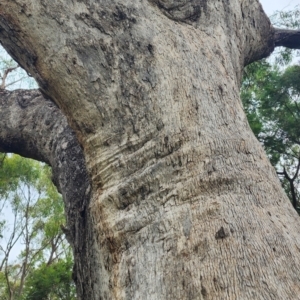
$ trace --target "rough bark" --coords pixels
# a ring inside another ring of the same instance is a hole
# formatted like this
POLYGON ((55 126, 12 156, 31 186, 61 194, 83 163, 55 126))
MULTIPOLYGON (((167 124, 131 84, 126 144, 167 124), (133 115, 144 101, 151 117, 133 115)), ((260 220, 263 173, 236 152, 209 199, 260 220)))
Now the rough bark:
MULTIPOLYGON (((91 285, 90 280, 94 254, 90 252, 93 246, 93 237, 87 224, 86 219, 90 218, 88 208, 90 197, 90 184, 86 169, 83 152, 72 129, 68 125, 66 119, 56 105, 50 99, 46 100, 40 92, 36 90, 17 90, 12 92, 4 90, 0 90, 0 125, 1 129, 0 134, 0 150, 3 152, 11 152, 15 153, 44 162, 51 165, 53 173, 53 180, 64 199, 67 224, 63 229, 73 248, 74 256, 76 263, 73 276, 76 281, 86 281, 86 285, 91 285), (84 264, 80 263, 84 260, 84 264)), ((84 287, 78 284, 78 293, 83 294, 84 287)))
POLYGON ((275 29, 275 36, 274 38, 276 47, 279 46, 287 47, 293 49, 299 49, 300 47, 300 31, 295 30, 279 29, 275 29))
POLYGON ((82 227, 83 232, 74 226, 74 233, 85 247, 83 253, 78 253, 76 261, 78 278, 77 282, 79 297, 84 299, 296 299, 299 294, 300 238, 298 217, 281 188, 277 177, 262 149, 249 128, 239 97, 239 87, 243 66, 269 54, 275 46, 275 31, 257 1, 226 0, 222 1, 191 0, 91 1, 65 1, 1 0, 0 5, 0 41, 14 58, 37 79, 43 92, 58 105, 75 131, 82 146, 91 183, 90 199, 82 227))

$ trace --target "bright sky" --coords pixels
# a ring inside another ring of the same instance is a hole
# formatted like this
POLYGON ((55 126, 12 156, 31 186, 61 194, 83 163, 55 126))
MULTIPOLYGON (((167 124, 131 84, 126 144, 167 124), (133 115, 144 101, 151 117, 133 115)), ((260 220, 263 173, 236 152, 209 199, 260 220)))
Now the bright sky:
POLYGON ((264 9, 264 10, 268 16, 272 15, 275 11, 289 10, 293 10, 296 5, 300 5, 300 0, 260 0, 261 3, 264 9))

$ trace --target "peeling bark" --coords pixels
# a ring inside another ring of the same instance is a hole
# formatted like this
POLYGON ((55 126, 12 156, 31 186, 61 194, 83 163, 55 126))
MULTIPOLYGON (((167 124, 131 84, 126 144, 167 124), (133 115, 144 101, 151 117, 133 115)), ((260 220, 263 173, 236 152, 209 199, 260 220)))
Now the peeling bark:
MULTIPOLYGON (((79 299, 296 299, 300 293, 299 282, 300 250, 299 219, 280 186, 277 176, 248 125, 239 97, 239 88, 243 66, 270 54, 274 49, 276 37, 275 32, 258 1, 200 1, 186 0, 178 1, 140 0, 65 1, 1 0, 0 5, 0 41, 17 62, 36 78, 42 91, 58 105, 79 139, 86 161, 86 169, 91 181, 91 191, 88 197, 74 195, 72 206, 66 210, 74 234, 70 239, 74 246, 79 299)), ((40 118, 31 131, 33 143, 26 146, 26 139, 18 136, 17 141, 5 147, 25 152, 34 152, 35 157, 54 164, 61 161, 60 156, 43 150, 33 132, 42 130, 44 118, 40 118)), ((62 147, 62 138, 40 133, 45 139, 45 147, 62 147)), ((81 186, 72 176, 70 184, 67 177, 60 186, 63 193, 67 182, 75 189, 81 186)), ((67 162, 76 170, 84 166, 84 161, 67 162)), ((23 118, 12 124, 25 124, 35 124, 30 118, 23 118)), ((9 140, 11 128, 1 142, 9 140)), ((59 170, 57 174, 62 177, 65 170, 59 170)), ((74 157, 71 151, 63 157, 74 157)))

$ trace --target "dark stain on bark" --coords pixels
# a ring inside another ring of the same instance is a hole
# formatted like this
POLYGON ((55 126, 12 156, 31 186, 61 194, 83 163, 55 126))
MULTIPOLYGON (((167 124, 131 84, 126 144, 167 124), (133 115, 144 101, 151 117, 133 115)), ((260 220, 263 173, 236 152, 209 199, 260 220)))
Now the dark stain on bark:
POLYGON ((148 44, 147 48, 151 55, 154 55, 154 47, 150 44, 148 44))
POLYGON ((201 16, 203 12, 207 12, 207 0, 176 0, 178 1, 170 0, 148 0, 157 5, 158 8, 168 17, 173 20, 188 23, 193 23, 198 21, 201 16))
POLYGON ((228 237, 230 236, 228 235, 230 235, 228 230, 224 229, 223 225, 217 232, 216 231, 215 237, 217 240, 220 239, 224 239, 228 237))
POLYGON ((126 14, 122 9, 117 6, 116 5, 116 10, 113 14, 113 15, 115 19, 115 20, 119 21, 123 21, 123 20, 127 19, 127 15, 126 14))
POLYGON ((205 298, 203 299, 207 298, 208 294, 208 293, 206 289, 202 284, 201 287, 201 295, 205 298))

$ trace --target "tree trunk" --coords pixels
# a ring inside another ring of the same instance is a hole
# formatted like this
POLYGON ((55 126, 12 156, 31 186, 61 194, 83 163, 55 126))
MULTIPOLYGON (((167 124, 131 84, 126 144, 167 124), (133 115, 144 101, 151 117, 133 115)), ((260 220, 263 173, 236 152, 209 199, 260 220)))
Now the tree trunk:
MULTIPOLYGON (((69 1, 0 0, 0 40, 9 53, 29 72, 37 79, 43 94, 57 104, 75 132, 83 151, 78 146, 71 130, 67 126, 61 113, 51 104, 55 112, 47 122, 19 105, 20 118, 16 109, 3 105, 11 117, 9 124, 2 120, 0 125, 7 134, 0 137, 1 146, 5 151, 12 150, 50 163, 54 169, 55 180, 64 196, 68 221, 67 232, 75 253, 74 277, 80 299, 297 299, 299 295, 300 238, 298 217, 280 186, 278 178, 248 125, 239 97, 239 88, 243 66, 272 52, 278 36, 257 1, 228 0, 210 1, 205 0, 69 1), (76 155, 68 148, 62 139, 71 136, 76 155), (71 133, 64 136, 63 129, 71 133), (78 176, 71 176, 75 169, 78 176)), ((48 108, 50 103, 39 94, 38 101, 28 100, 35 107, 48 108)), ((7 102, 12 94, 3 93, 7 102)), ((19 97, 26 93, 19 90, 19 97)))

